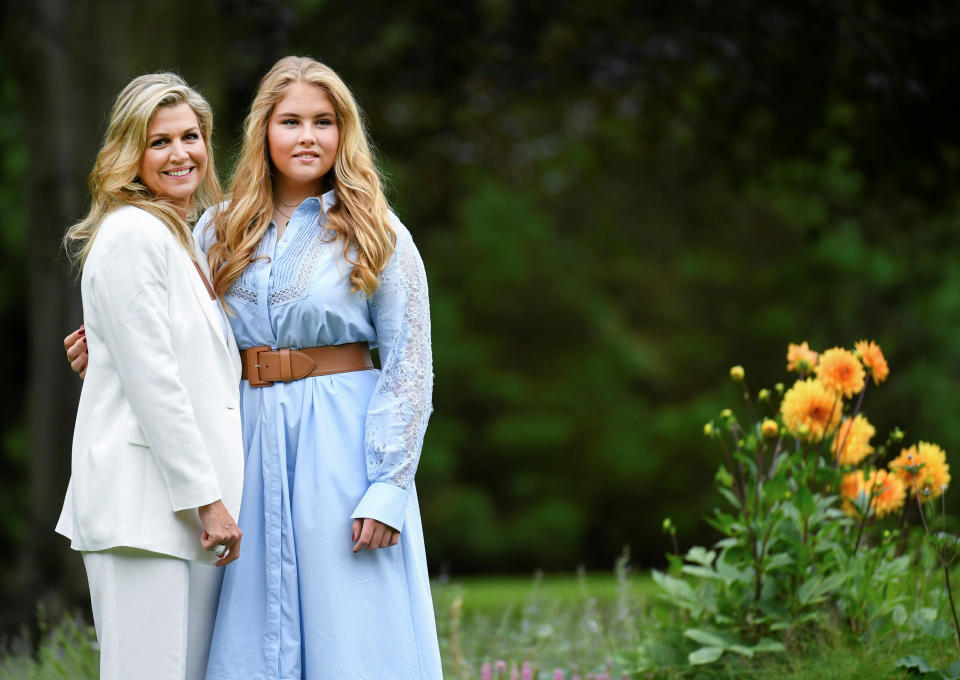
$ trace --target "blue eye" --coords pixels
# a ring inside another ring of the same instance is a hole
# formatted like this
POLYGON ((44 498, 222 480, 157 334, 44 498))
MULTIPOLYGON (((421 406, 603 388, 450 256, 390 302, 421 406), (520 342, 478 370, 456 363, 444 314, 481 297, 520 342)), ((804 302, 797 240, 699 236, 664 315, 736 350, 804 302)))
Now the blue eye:
POLYGON ((154 148, 157 148, 161 146, 167 142, 167 140, 163 138, 159 138, 152 141, 150 146, 154 148))

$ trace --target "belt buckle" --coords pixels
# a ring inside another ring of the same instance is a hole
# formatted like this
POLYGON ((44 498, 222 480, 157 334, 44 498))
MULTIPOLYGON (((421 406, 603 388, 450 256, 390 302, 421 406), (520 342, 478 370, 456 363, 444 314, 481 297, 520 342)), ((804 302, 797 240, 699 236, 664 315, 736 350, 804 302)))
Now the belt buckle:
POLYGON ((272 351, 268 345, 262 345, 260 346, 251 347, 246 350, 244 355, 245 359, 247 376, 250 387, 262 387, 274 385, 273 381, 263 380, 260 378, 259 371, 260 366, 259 359, 260 352, 272 351))

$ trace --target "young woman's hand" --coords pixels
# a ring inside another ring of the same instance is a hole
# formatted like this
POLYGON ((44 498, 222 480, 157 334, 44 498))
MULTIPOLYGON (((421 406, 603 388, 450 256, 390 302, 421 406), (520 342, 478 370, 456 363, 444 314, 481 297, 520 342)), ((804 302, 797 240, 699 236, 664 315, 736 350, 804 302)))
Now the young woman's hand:
POLYGON ((372 518, 354 519, 352 526, 352 539, 355 543, 352 552, 357 553, 364 549, 373 550, 396 545, 399 541, 400 535, 399 531, 372 518))
POLYGON ((223 553, 218 555, 220 559, 214 565, 223 566, 239 558, 242 533, 221 499, 213 503, 199 507, 198 511, 199 517, 204 529, 201 535, 201 544, 204 550, 214 551, 218 545, 222 545, 226 548, 223 553))
POLYGON ((79 374, 80 378, 84 379, 87 366, 88 354, 84 327, 82 324, 78 329, 64 338, 64 345, 66 352, 68 361, 73 371, 79 374))

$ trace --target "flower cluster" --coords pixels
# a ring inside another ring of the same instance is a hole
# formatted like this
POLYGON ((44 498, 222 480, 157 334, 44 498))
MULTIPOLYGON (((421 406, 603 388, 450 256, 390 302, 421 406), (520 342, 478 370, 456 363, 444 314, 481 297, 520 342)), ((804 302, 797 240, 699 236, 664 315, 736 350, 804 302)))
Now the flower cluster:
POLYGON ((873 467, 879 451, 870 443, 877 430, 859 410, 865 388, 870 379, 877 386, 888 378, 890 370, 881 348, 873 341, 862 340, 855 343, 853 351, 837 347, 819 353, 811 349, 807 342, 788 345, 787 369, 799 373, 800 378, 784 395, 781 405, 781 414, 787 433, 803 441, 815 444, 831 437, 830 450, 836 465, 852 469, 867 461, 866 469, 855 469, 844 475, 841 486, 844 511, 853 516, 874 515, 879 518, 900 510, 908 497, 918 494, 922 500, 936 499, 945 491, 951 479, 945 453, 938 445, 922 442, 905 448, 883 469, 873 467), (848 400, 860 395, 851 415, 843 416, 848 400))
MULTIPOLYGON (((774 439, 783 435, 791 436, 808 445, 826 444, 836 467, 847 471, 841 486, 844 510, 853 516, 874 515, 881 518, 902 508, 906 498, 917 494, 924 500, 936 499, 945 491, 951 479, 944 451, 938 445, 921 442, 905 449, 883 470, 875 465, 886 453, 886 445, 877 448, 872 442, 877 430, 860 410, 868 382, 878 385, 888 378, 890 369, 882 350, 875 341, 861 340, 855 343, 853 351, 837 346, 818 353, 805 342, 788 345, 787 370, 798 374, 798 378, 789 389, 778 383, 775 391, 782 396, 779 411, 781 424, 767 416, 757 427, 757 435, 764 439, 774 439)), ((730 371, 730 379, 745 386, 746 376, 742 366, 736 365, 730 371)), ((756 395, 760 404, 770 403, 771 391, 764 389, 756 395)), ((718 433, 711 421, 704 428, 705 435, 712 437, 718 433)), ((896 430, 886 444, 896 443, 903 434, 896 430)), ((722 419, 729 420, 733 417, 721 414, 722 419)))

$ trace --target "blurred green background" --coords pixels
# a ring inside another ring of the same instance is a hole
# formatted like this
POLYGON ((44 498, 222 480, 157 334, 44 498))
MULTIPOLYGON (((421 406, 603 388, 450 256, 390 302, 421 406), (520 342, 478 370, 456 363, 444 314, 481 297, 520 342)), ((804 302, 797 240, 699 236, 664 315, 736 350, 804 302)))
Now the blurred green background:
POLYGON ((86 212, 85 183, 112 99, 129 78, 149 70, 177 70, 214 103, 219 170, 226 176, 238 150, 240 126, 259 78, 279 56, 309 54, 333 66, 350 85, 365 111, 395 209, 422 250, 430 282, 436 379, 435 406, 417 478, 431 569, 454 574, 607 568, 626 544, 641 567, 658 566, 668 545, 659 528, 666 515, 678 526, 681 545, 711 538, 703 517, 716 500, 709 487, 720 457, 702 436, 702 424, 740 397, 725 375, 730 364, 742 363, 753 390, 784 379, 786 344, 806 340, 819 350, 869 337, 879 341, 893 369, 888 383, 868 393, 864 408, 882 439, 893 425, 955 453, 960 445, 955 389, 960 373, 960 240, 958 90, 960 7, 953 3, 820 2, 514 1, 167 0, 163 3, 7 0, 0 56, 0 242, 0 317, 7 388, 0 395, 0 631, 30 619, 39 600, 55 611, 86 602, 81 563, 52 531, 69 474, 69 445, 79 384, 63 360, 62 337, 80 322, 79 296, 57 243, 64 229, 86 212))

